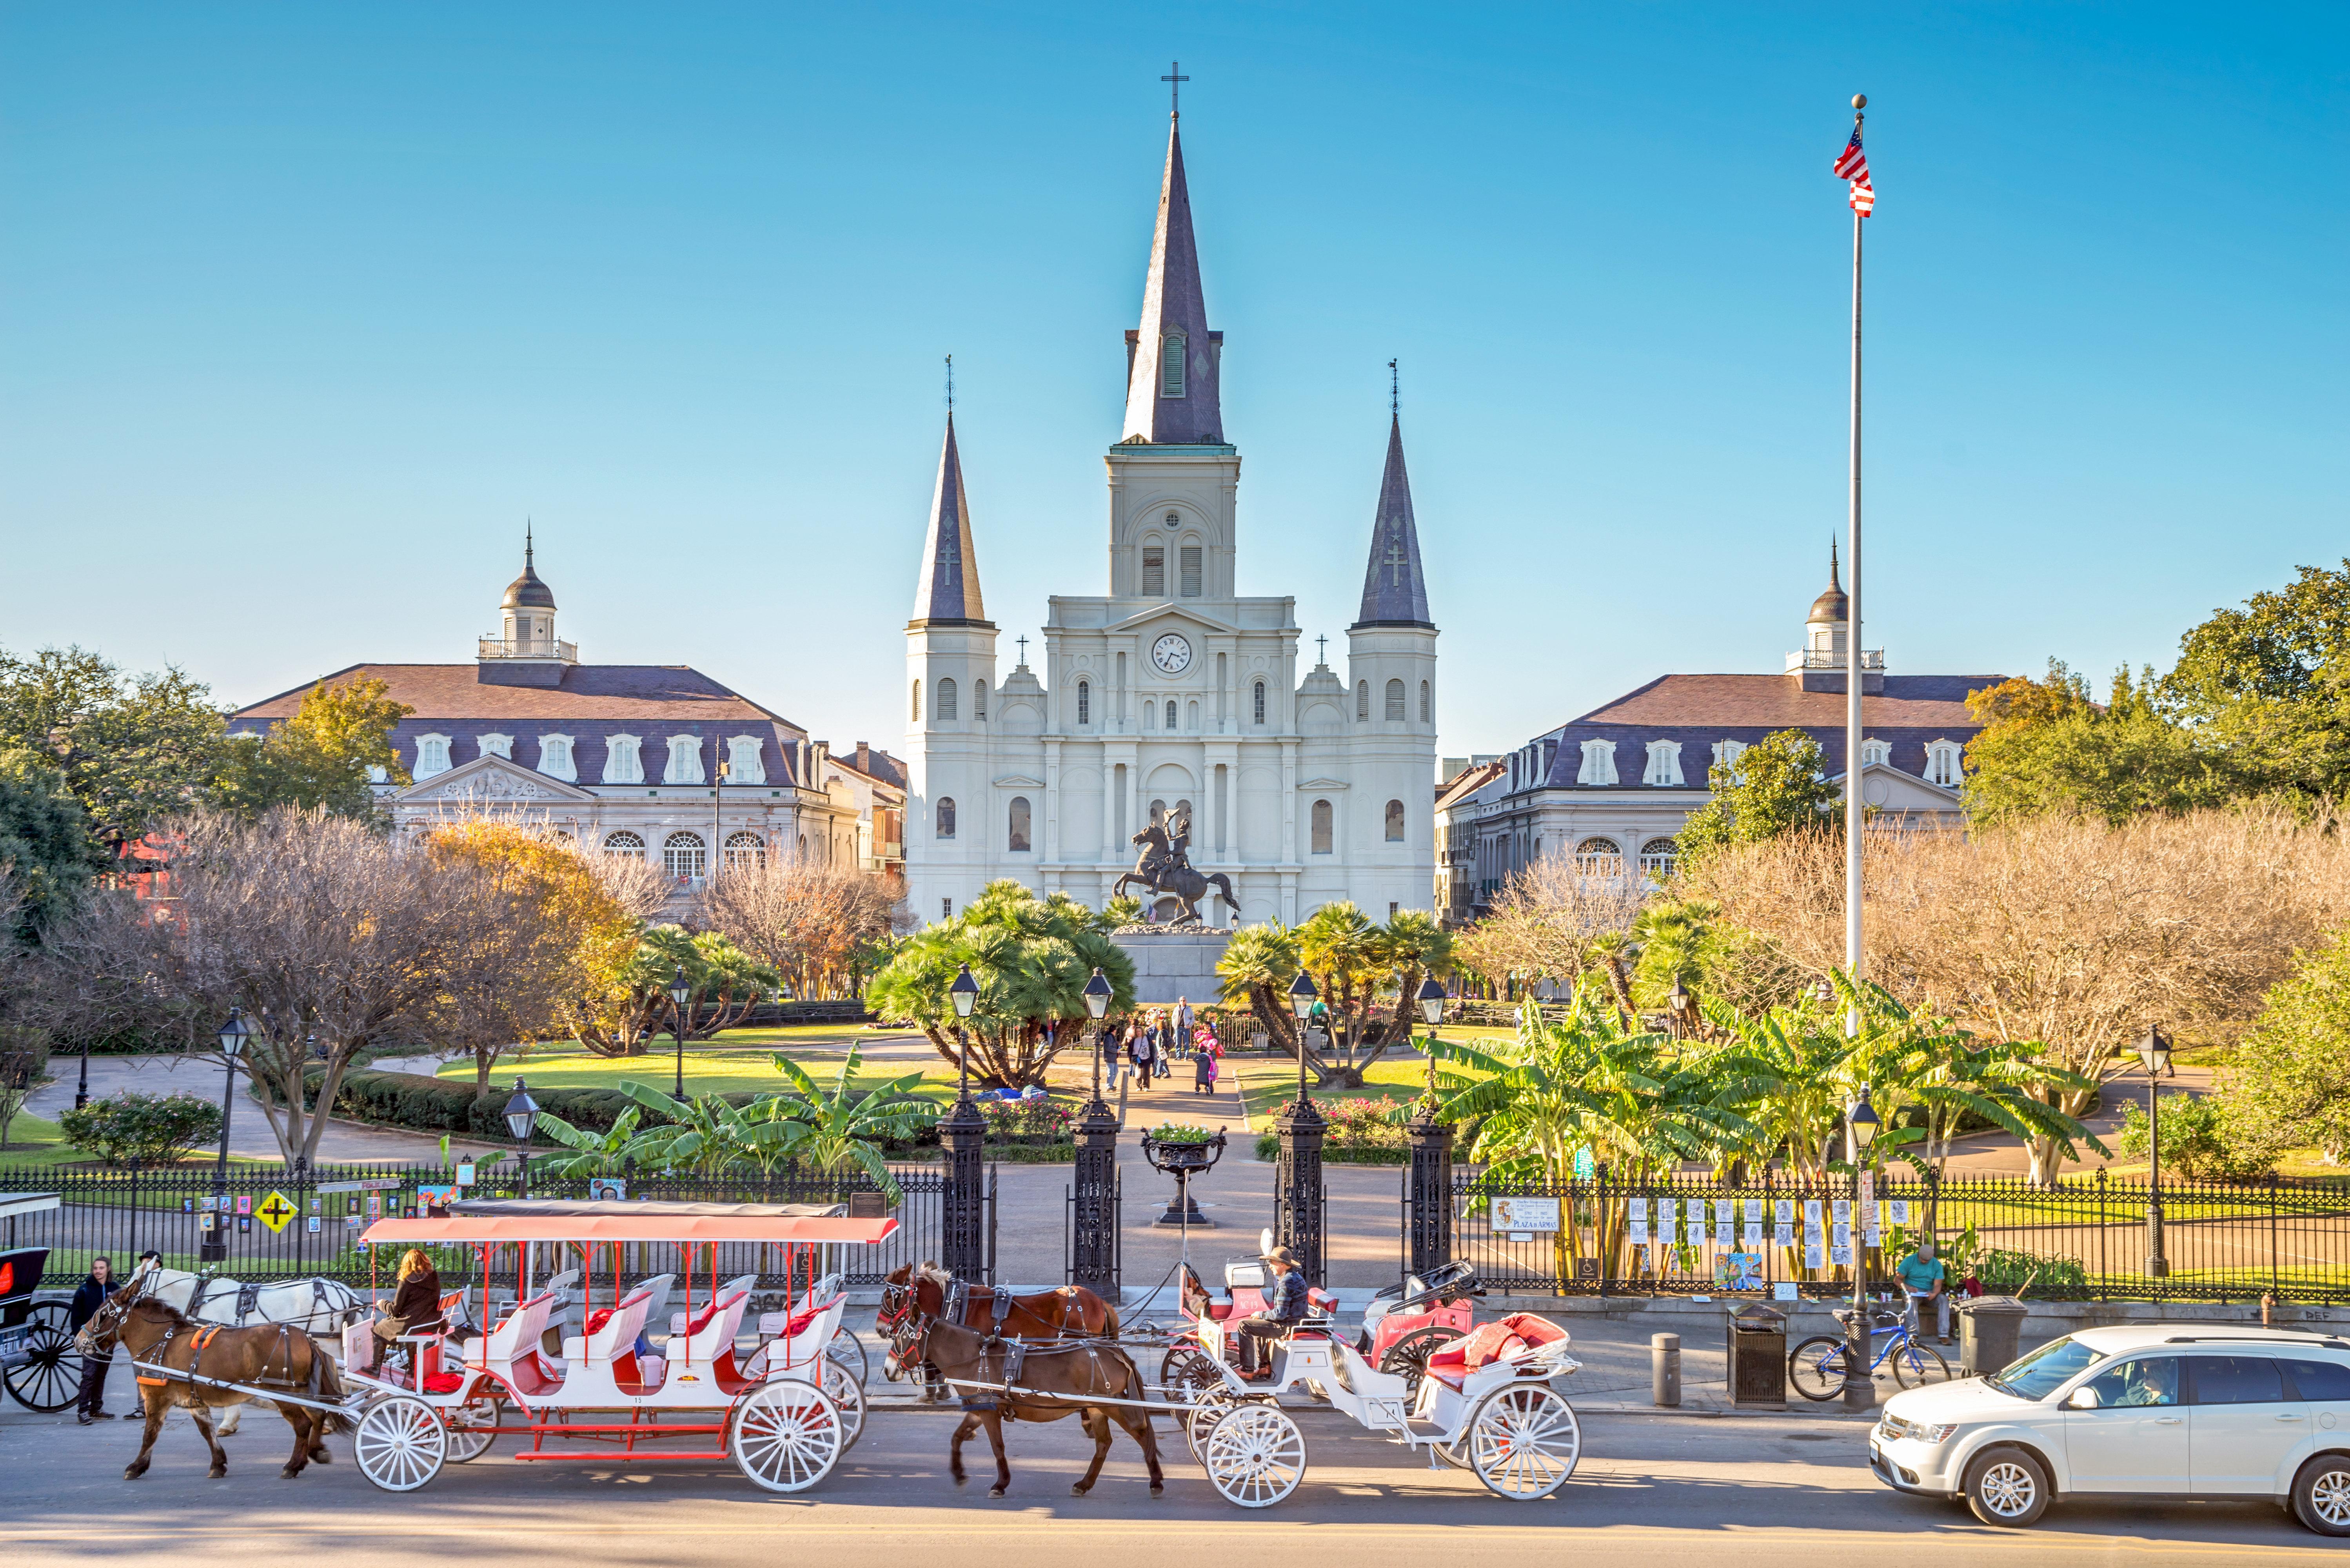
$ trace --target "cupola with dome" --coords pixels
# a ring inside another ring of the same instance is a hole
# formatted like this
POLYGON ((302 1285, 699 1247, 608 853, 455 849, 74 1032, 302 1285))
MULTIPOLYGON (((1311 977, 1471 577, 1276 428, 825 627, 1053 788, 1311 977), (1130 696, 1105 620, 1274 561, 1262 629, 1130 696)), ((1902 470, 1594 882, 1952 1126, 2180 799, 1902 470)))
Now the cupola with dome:
POLYGON ((502 632, 478 639, 477 680, 485 684, 559 687, 565 669, 578 663, 577 645, 555 638, 556 600, 550 587, 535 572, 535 544, 531 532, 526 526, 525 564, 521 574, 507 587, 501 605, 502 632))

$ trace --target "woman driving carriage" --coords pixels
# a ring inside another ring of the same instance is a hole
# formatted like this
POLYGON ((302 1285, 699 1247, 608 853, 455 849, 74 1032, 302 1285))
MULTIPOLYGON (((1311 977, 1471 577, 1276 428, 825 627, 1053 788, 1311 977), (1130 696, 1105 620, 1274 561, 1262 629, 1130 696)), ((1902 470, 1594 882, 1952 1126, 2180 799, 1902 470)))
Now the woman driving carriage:
POLYGON ((406 1334, 442 1331, 446 1326, 441 1311, 442 1283, 431 1258, 421 1249, 411 1248, 403 1254, 398 1270, 396 1293, 387 1314, 370 1325, 378 1340, 389 1345, 406 1334))

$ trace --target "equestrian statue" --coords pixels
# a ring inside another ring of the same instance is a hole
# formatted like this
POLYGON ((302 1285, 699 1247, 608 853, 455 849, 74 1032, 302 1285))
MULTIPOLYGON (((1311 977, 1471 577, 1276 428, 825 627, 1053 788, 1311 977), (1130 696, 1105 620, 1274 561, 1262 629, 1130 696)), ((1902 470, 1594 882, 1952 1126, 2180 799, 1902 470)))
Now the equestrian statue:
POLYGON ((1187 857, 1191 825, 1187 812, 1163 822, 1156 813, 1149 826, 1129 839, 1142 849, 1134 870, 1120 877, 1109 891, 1115 898, 1134 884, 1151 895, 1172 895, 1180 904, 1175 923, 1203 924, 1197 903, 1212 888, 1220 891, 1234 924, 1239 915, 1237 897, 1227 877, 1221 873, 1203 875, 1191 867, 1187 857))

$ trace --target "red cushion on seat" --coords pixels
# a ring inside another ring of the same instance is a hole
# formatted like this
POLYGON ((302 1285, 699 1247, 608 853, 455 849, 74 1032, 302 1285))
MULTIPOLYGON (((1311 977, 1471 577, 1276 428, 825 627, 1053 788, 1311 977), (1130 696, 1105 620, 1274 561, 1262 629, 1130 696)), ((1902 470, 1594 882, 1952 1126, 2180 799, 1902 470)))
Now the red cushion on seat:
POLYGON ((607 1324, 612 1316, 615 1309, 608 1308, 598 1309, 589 1314, 585 1321, 584 1334, 591 1336, 607 1324))
POLYGON ((433 1394, 448 1394, 456 1392, 464 1381, 458 1374, 429 1374, 422 1380, 422 1392, 433 1394))

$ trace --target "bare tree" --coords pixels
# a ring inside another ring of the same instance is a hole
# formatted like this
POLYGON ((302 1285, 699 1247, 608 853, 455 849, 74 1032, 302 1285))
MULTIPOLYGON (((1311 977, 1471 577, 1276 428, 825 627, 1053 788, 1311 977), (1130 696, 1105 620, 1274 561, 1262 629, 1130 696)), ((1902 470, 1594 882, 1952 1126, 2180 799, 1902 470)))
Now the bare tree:
POLYGON ((793 978, 795 992, 806 998, 827 990, 843 993, 851 989, 853 958, 868 944, 903 931, 912 924, 896 883, 881 877, 854 869, 800 862, 772 861, 733 868, 705 881, 697 907, 700 919, 752 956, 793 978))
POLYGON ((1490 978, 1573 982, 1590 969, 1605 968, 1621 1005, 1628 1007, 1628 980, 1624 969, 1626 939, 1648 895, 1636 877, 1586 874, 1569 855, 1555 854, 1542 857, 1507 879, 1489 915, 1456 940, 1453 951, 1461 962, 1490 978))
MULTIPOLYGON (((2112 828, 2098 821, 2047 816, 1982 833, 1871 828, 1864 845, 1867 976, 1909 1005, 1943 1012, 1961 1026, 2001 1042, 2038 1042, 2048 1064, 2100 1081, 2122 1065, 2129 1043, 2148 1025, 2233 1026, 2251 1016, 2268 988, 2288 971, 2293 955, 2350 914, 2350 845, 2331 815, 2309 822, 2267 805, 2140 818, 2112 828)), ((1822 975, 1843 965, 1843 846, 1819 836, 1792 836, 1729 851, 1694 873, 1692 892, 1721 903, 1726 920, 1765 935, 1797 962, 1822 975)), ((2055 1139, 2033 1142, 2034 1179, 2053 1182, 2062 1159, 2055 1139)), ((2087 1093, 2055 1095, 2057 1106, 2077 1116, 2088 1107, 2087 1093)))

